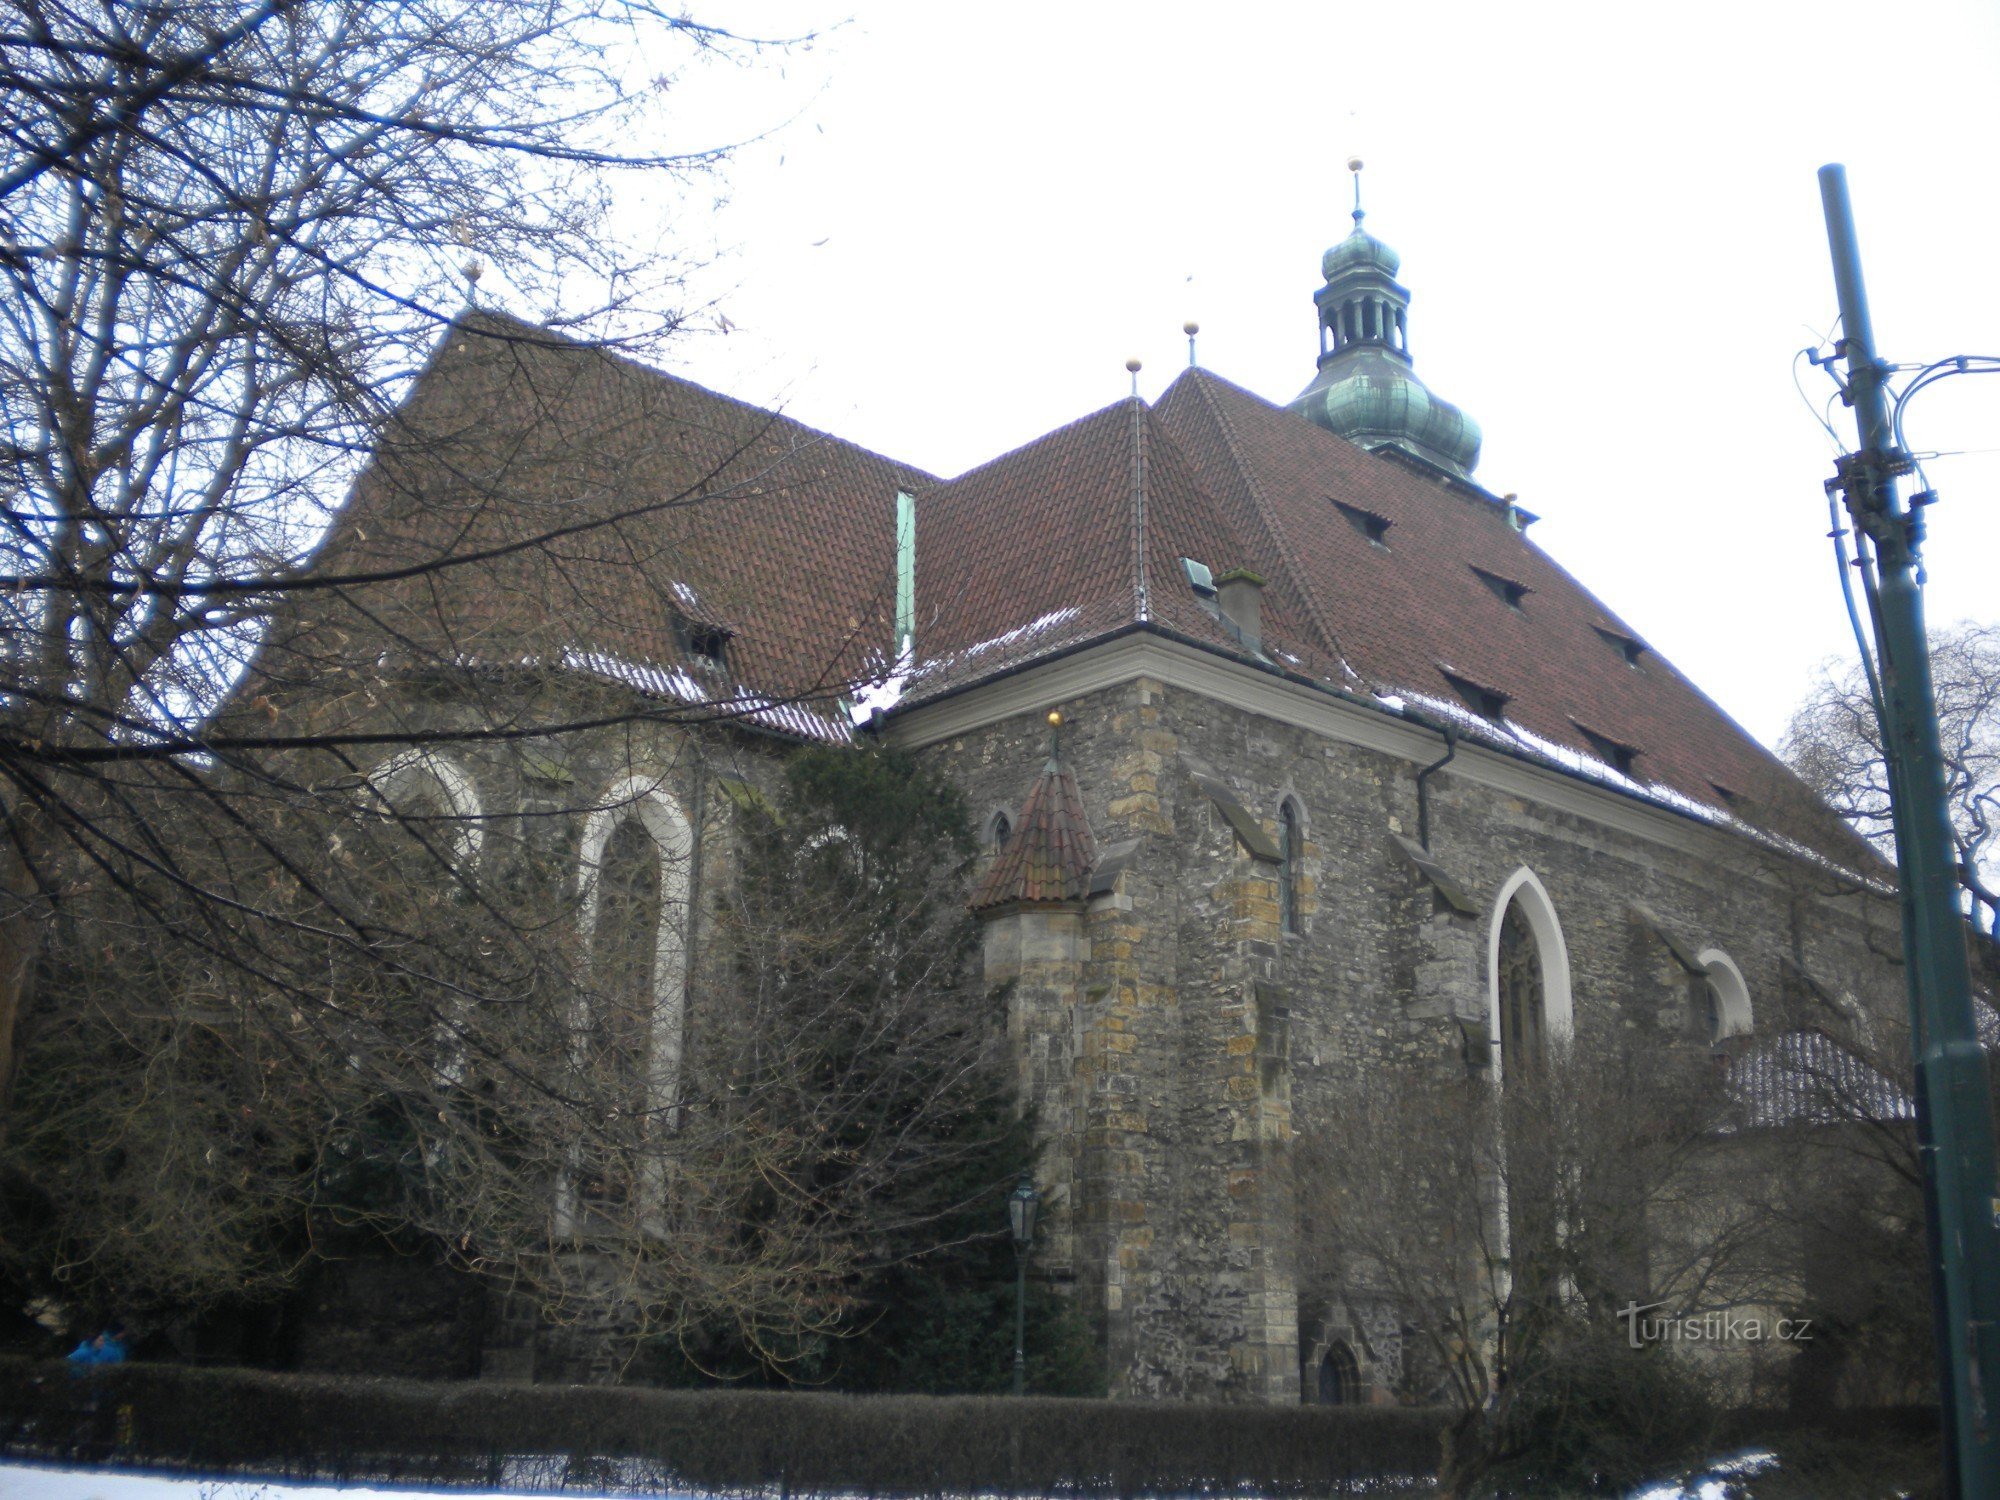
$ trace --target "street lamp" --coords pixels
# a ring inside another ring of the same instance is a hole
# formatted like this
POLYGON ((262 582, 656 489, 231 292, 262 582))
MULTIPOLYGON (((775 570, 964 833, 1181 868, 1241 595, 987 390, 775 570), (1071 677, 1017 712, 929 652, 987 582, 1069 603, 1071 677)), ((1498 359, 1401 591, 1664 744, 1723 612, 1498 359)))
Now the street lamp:
POLYGON ((1013 1393, 1018 1396, 1025 1392, 1025 1269, 1034 1234, 1036 1214, 1039 1200, 1029 1172, 1024 1171, 1018 1184, 1007 1200, 1008 1217, 1017 1264, 1017 1296, 1013 1378, 1013 1393))

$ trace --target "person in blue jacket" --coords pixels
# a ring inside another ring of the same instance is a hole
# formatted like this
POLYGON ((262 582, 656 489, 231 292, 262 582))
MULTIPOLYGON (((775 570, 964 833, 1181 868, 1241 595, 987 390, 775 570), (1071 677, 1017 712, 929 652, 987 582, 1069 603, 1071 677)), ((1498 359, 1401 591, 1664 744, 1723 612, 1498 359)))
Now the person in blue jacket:
POLYGON ((73 1367, 81 1369, 124 1362, 127 1356, 126 1331, 121 1323, 115 1322, 102 1332, 80 1343, 66 1358, 73 1367))

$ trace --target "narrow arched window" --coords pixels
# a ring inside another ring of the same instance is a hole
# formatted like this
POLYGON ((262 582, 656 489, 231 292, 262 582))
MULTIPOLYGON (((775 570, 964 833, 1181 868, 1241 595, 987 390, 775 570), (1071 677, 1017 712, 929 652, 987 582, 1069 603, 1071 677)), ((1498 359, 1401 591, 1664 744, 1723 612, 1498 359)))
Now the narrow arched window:
POLYGON ((1691 980, 1695 993, 1697 1025, 1705 1040, 1712 1044, 1720 1041, 1724 1035, 1722 999, 1712 978, 1702 975, 1691 980))
POLYGON ((989 819, 986 842, 991 849, 996 852, 1003 848, 1012 831, 1011 821, 1006 811, 995 811, 989 819))
POLYGON ((645 1132, 649 1103, 646 1094, 649 1045, 658 1006, 656 976, 663 909, 662 852, 642 821, 635 816, 620 823, 605 844, 597 873, 597 911, 591 953, 593 1001, 584 1031, 581 1061, 593 1111, 603 1119, 607 1156, 581 1183, 586 1200, 622 1203, 630 1192, 629 1171, 617 1165, 620 1145, 631 1146, 645 1132))
POLYGON ((1327 1405, 1353 1405, 1360 1400, 1360 1377, 1356 1357, 1344 1342, 1336 1341, 1330 1346, 1321 1362, 1318 1374, 1318 1402, 1327 1405))
POLYGON ((1518 903, 1510 904, 1500 928, 1497 970, 1502 1081, 1531 1080, 1543 1074, 1546 1054, 1544 979, 1541 958, 1532 928, 1518 903))
POLYGON ((1301 840, 1299 818, 1295 804, 1288 799, 1281 806, 1279 812, 1279 900, 1281 932, 1298 933, 1298 869, 1301 840))
MULTIPOLYGON (((368 945, 387 951, 432 949, 463 933, 483 836, 480 799, 471 777, 449 758, 413 750, 390 759, 372 771, 359 795, 356 823, 338 837, 334 848, 352 879, 351 906, 365 926, 368 945)), ((364 1049, 377 1060, 403 1068, 412 1087, 463 1082, 465 1061, 454 1021, 456 1002, 404 970, 407 982, 373 983, 354 996, 352 1013, 360 1024, 378 1031, 364 1049)))
POLYGON ((1698 954, 1696 960, 1703 968, 1703 973, 1692 978, 1693 1019, 1696 1029, 1713 1045, 1735 1036, 1749 1034, 1753 1029, 1753 1017, 1750 997, 1741 970, 1727 954, 1712 947, 1698 954))

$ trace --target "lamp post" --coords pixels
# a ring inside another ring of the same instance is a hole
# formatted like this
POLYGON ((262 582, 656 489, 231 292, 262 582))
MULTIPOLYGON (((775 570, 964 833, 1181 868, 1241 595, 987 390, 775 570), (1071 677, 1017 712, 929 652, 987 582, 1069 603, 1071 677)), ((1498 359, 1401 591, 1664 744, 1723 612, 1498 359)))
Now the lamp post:
POLYGON ((1017 1397, 1025 1392, 1025 1269, 1034 1234, 1038 1197, 1029 1172, 1024 1171, 1017 1186, 1007 1199, 1009 1224, 1017 1263, 1016 1320, 1013 1365, 1013 1392, 1017 1397))

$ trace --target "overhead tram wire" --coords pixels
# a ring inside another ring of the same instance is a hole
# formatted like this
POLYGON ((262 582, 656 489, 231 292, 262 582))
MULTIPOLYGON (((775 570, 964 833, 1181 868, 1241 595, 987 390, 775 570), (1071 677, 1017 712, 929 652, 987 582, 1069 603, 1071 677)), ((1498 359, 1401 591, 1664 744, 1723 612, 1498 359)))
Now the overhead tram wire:
MULTIPOLYGON (((1956 375, 1989 374, 2000 373, 2000 356, 1976 355, 1956 355, 1917 368, 1915 375, 1893 402, 1891 412, 1892 435, 1897 448, 1908 455, 1911 451, 1904 433, 1904 416, 1907 405, 1918 392, 1956 375)), ((1911 460, 1922 489, 1921 496, 1912 496, 1913 503, 1929 504, 1935 500, 1935 492, 1920 462, 1911 454, 1911 460)))
MULTIPOLYGON (((1879 625, 1879 601, 1876 583, 1876 564, 1868 538, 1854 533, 1854 557, 1849 559, 1846 541, 1851 531, 1844 525, 1837 486, 1828 486, 1829 538, 1833 541, 1842 595, 1878 724, 1884 721, 1884 701, 1871 642, 1863 629, 1852 585, 1851 569, 1861 573, 1872 622, 1879 625)), ((1892 402, 1891 421, 1894 446, 1909 462, 1922 489, 1910 501, 1919 507, 1935 503, 1937 496, 1920 459, 1911 450, 1904 431, 1905 411, 1916 394, 1952 376, 1966 374, 2000 374, 2000 356, 1954 355, 1919 366, 1901 365, 1893 367, 1899 372, 1915 371, 1912 378, 1892 402)), ((1812 406, 1796 371, 1799 357, 1825 370, 1836 386, 1835 397, 1846 398, 1846 389, 1832 366, 1837 355, 1822 357, 1816 349, 1804 349, 1793 360, 1793 378, 1802 400, 1838 448, 1840 439, 1823 410, 1812 406)))
MULTIPOLYGON (((1873 570, 1861 555, 1867 539, 1855 534, 1855 557, 1850 560, 1846 543, 1850 531, 1845 521, 1839 484, 1830 482, 1826 486, 1829 523, 1828 537, 1833 543, 1842 598, 1868 690, 1870 704, 1878 726, 1886 722, 1885 702, 1872 640, 1863 626, 1853 590, 1853 570, 1863 570, 1865 581, 1873 570)), ((1847 388, 1834 367, 1834 357, 1821 358, 1817 348, 1805 348, 1794 357, 1792 368, 1794 384, 1803 402, 1827 434, 1838 460, 1846 450, 1829 417, 1832 400, 1847 398, 1847 388), (1824 370, 1836 388, 1825 407, 1815 407, 1800 381, 1797 366, 1801 358, 1824 370)), ((1871 621, 1877 623, 1872 584, 1869 588, 1871 621)), ((1829 342, 1839 326, 1838 318, 1822 345, 1829 342)))

